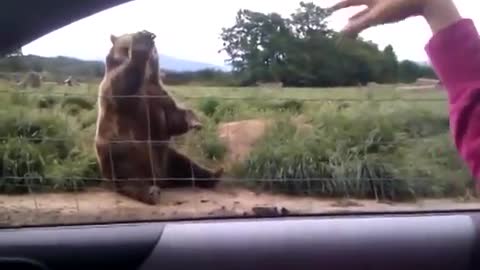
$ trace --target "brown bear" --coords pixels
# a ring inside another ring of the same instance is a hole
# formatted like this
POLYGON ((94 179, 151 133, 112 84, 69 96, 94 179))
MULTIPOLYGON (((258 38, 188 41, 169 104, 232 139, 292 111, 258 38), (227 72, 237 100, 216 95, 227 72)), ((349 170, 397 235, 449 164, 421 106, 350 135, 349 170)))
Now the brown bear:
POLYGON ((157 204, 161 187, 173 187, 191 185, 208 188, 215 186, 219 178, 223 173, 223 169, 214 172, 195 163, 184 155, 171 148, 169 142, 172 136, 181 135, 194 128, 201 128, 201 125, 194 113, 190 110, 179 108, 164 88, 159 77, 159 67, 158 56, 154 41, 155 37, 151 32, 143 31, 137 33, 111 37, 112 46, 106 58, 106 69, 104 77, 99 87, 97 127, 95 139, 95 147, 101 173, 103 178, 112 180, 116 189, 120 193, 148 204, 157 204))

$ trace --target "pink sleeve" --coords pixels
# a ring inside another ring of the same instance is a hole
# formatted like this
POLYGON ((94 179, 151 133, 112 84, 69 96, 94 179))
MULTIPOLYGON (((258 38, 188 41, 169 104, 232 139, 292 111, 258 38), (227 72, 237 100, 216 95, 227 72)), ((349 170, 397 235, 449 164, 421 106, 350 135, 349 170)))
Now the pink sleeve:
MULTIPOLYGON (((476 180, 480 182, 480 37, 471 19, 462 19, 435 34, 426 46, 426 50, 431 60, 431 62, 439 78, 447 90, 449 103, 450 125, 455 144, 461 156, 468 166, 476 180)), ((476 187, 480 187, 478 183, 476 187)))

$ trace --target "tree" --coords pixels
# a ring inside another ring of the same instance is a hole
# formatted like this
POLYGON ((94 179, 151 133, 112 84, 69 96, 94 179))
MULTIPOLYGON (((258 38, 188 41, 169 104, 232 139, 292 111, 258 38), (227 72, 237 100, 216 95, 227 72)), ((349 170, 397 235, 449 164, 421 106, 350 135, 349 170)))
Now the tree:
POLYGON ((383 60, 381 64, 382 65, 381 70, 381 74, 379 82, 384 83, 393 83, 397 81, 399 76, 398 71, 398 65, 399 65, 397 57, 392 46, 388 44, 383 51, 383 60))
POLYGON ((224 43, 224 50, 230 57, 228 63, 232 65, 234 71, 245 74, 249 74, 247 80, 277 80, 281 71, 281 67, 284 63, 285 57, 285 51, 284 46, 288 43, 291 38, 291 33, 287 22, 279 15, 275 13, 265 14, 248 10, 238 11, 235 25, 229 28, 223 28, 221 36, 224 43))
POLYGON ((415 81, 419 78, 421 77, 421 69, 418 64, 412 61, 407 60, 403 61, 399 64, 399 80, 402 82, 406 83, 410 83, 415 81))
POLYGON ((333 32, 328 26, 326 22, 326 18, 331 15, 330 11, 317 6, 313 2, 306 3, 302 1, 299 8, 297 9, 295 13, 291 14, 290 24, 291 24, 298 38, 306 38, 310 37, 315 34, 320 34, 324 36, 330 36, 333 32))

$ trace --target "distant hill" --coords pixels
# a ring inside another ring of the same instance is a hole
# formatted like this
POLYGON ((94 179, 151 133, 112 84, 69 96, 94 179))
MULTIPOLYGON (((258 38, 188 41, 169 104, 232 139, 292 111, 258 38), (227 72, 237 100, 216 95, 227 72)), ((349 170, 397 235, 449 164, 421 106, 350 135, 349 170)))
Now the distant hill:
POLYGON ((170 70, 175 71, 196 71, 204 69, 217 69, 222 70, 227 72, 228 68, 224 66, 218 66, 211 64, 193 61, 181 59, 165 55, 160 55, 160 65, 162 69, 170 70))
MULTIPOLYGON (((162 69, 181 72, 184 71, 196 71, 206 69, 215 69, 225 71, 231 70, 225 66, 218 66, 213 64, 183 59, 178 58, 166 55, 160 54, 159 57, 160 66, 162 69)), ((98 61, 105 61, 102 59, 98 59, 98 61)))
POLYGON ((16 56, 0 59, 0 72, 26 72, 30 71, 43 72, 45 76, 50 77, 51 80, 64 80, 67 76, 71 75, 77 78, 99 78, 103 76, 104 70, 104 64, 100 61, 87 61, 69 57, 57 56, 59 57, 45 57, 34 55, 26 55, 24 56, 16 56))
MULTIPOLYGON (((0 72, 24 72, 29 71, 46 72, 55 80, 59 80, 67 76, 71 75, 77 78, 99 78, 103 76, 104 70, 104 64, 103 60, 85 60, 69 57, 60 56, 56 57, 46 57, 34 55, 26 55, 24 56, 16 56, 0 59, 0 72)), ((164 55, 160 55, 160 65, 163 70, 180 72, 189 71, 196 71, 206 69, 215 69, 224 71, 228 71, 227 67, 218 66, 210 64, 180 59, 164 55)))

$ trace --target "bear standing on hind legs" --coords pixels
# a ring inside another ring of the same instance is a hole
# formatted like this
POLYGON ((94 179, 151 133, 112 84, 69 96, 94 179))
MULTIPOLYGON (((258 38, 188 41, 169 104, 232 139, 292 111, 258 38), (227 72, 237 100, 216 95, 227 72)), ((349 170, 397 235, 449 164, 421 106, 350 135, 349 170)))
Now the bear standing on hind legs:
POLYGON ((178 108, 173 100, 164 89, 158 77, 159 69, 157 52, 154 43, 155 35, 146 31, 118 36, 111 36, 112 47, 106 59, 106 72, 99 89, 99 105, 95 143, 95 147, 101 173, 103 178, 112 180, 118 192, 125 195, 148 204, 157 204, 162 186, 180 186, 172 178, 200 179, 194 183, 201 187, 211 187, 215 186, 224 169, 213 172, 196 164, 187 157, 177 152, 169 146, 169 141, 172 136, 183 134, 193 128, 201 128, 200 123, 192 111, 178 108))

